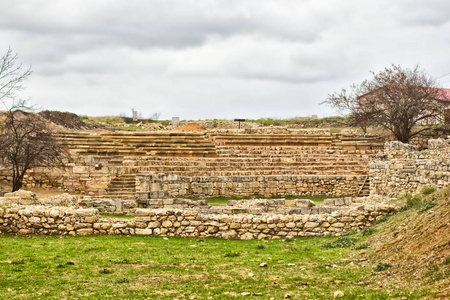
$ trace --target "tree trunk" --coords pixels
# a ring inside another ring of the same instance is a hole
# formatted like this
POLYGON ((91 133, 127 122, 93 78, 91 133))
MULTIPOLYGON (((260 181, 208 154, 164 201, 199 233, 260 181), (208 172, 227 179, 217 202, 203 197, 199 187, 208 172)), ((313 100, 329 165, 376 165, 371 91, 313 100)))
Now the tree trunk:
POLYGON ((12 192, 13 192, 17 191, 21 189, 23 185, 23 176, 13 176, 12 192))

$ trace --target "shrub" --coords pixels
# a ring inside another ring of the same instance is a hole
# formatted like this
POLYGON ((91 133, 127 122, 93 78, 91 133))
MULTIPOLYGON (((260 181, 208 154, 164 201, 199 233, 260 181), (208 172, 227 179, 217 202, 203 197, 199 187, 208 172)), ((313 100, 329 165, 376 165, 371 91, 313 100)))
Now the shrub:
POLYGON ((419 209, 419 211, 417 212, 421 213, 426 211, 436 206, 437 205, 436 202, 432 201, 430 201, 426 203, 419 209))
POLYGON ((333 248, 343 248, 350 247, 354 246, 357 240, 358 239, 347 237, 349 236, 343 236, 345 237, 340 237, 334 241, 332 242, 328 242, 323 244, 322 247, 326 249, 333 248))
POLYGON ((446 256, 444 260, 443 259, 443 264, 446 265, 450 265, 450 256, 446 256))
POLYGON ((413 196, 409 194, 405 196, 406 201, 406 205, 399 210, 401 211, 405 211, 412 208, 417 209, 421 207, 423 203, 423 201, 422 197, 418 194, 417 194, 413 196))
POLYGON ((242 255, 238 252, 229 252, 225 254, 224 257, 238 257, 242 255))
POLYGON ((390 268, 392 266, 388 263, 378 263, 374 270, 374 271, 379 272, 384 271, 390 268))
POLYGON ((367 243, 362 243, 355 245, 354 249, 359 250, 368 248, 370 245, 370 244, 366 242, 367 243))
POLYGON ((117 284, 129 283, 130 281, 129 279, 124 277, 124 278, 117 279, 117 280, 113 282, 117 284))
POLYGON ((429 186, 425 186, 425 188, 424 186, 421 192, 421 194, 425 196, 433 193, 437 190, 435 189, 437 188, 429 186))
POLYGON ((387 215, 383 215, 383 216, 378 217, 374 223, 374 225, 380 224, 386 221, 387 221, 388 217, 387 215))
POLYGON ((368 227, 364 228, 364 230, 362 230, 361 234, 364 236, 368 236, 373 234, 373 232, 374 234, 376 230, 372 227, 368 227))
POLYGON ((352 230, 348 231, 342 234, 341 236, 348 236, 355 235, 357 232, 355 230, 352 230))

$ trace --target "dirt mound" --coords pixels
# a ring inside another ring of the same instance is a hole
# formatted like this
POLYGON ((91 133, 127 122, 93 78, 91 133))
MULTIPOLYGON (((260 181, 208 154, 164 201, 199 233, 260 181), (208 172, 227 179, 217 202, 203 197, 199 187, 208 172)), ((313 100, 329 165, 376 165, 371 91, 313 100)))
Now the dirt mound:
POLYGON ((401 212, 383 225, 381 233, 373 237, 371 241, 374 249, 373 259, 377 262, 379 266, 384 264, 388 268, 385 274, 387 282, 408 282, 408 284, 415 284, 435 287, 438 291, 434 297, 444 299, 450 299, 450 187, 427 196, 419 208, 401 212))
POLYGON ((57 125, 59 125, 68 129, 86 129, 90 128, 90 126, 81 120, 78 115, 74 114, 74 113, 55 111, 50 111, 47 110, 39 112, 40 117, 41 116, 48 121, 49 121, 57 125))
POLYGON ((204 131, 208 130, 206 128, 202 126, 197 123, 193 122, 187 124, 183 126, 175 129, 178 131, 204 131))

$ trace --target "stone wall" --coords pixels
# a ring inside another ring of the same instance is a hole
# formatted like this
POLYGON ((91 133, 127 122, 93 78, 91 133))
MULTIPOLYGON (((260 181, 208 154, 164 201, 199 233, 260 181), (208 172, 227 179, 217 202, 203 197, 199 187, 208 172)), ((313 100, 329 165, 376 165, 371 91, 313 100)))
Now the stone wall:
POLYGON ((73 156, 70 162, 66 164, 65 168, 36 168, 32 169, 25 175, 24 182, 24 187, 58 187, 68 192, 81 192, 88 195, 95 195, 104 194, 112 178, 132 170, 122 166, 115 166, 110 164, 109 160, 93 156, 87 156, 81 157, 73 156))
POLYGON ((415 146, 395 142, 386 143, 384 151, 378 154, 376 160, 369 165, 370 190, 370 195, 383 195, 391 197, 395 197, 420 191, 424 186, 433 186, 441 188, 450 184, 450 139, 432 139, 428 141, 428 150, 418 151, 415 146))
POLYGON ((350 230, 360 230, 373 224, 376 219, 384 215, 393 213, 395 209, 385 205, 366 204, 355 206, 325 214, 294 214, 290 215, 276 214, 209 214, 196 210, 156 209, 136 209, 134 219, 121 219, 101 218, 97 209, 79 209, 63 207, 29 206, 21 206, 6 208, 0 208, 0 232, 6 232, 24 234, 55 235, 123 234, 134 235, 151 235, 197 237, 215 237, 227 239, 263 239, 305 236, 317 236, 329 233, 340 233, 350 230))
POLYGON ((185 197, 189 196, 198 197, 208 197, 223 196, 246 197, 256 195, 267 197, 289 195, 305 195, 309 196, 318 195, 331 195, 340 196, 357 194, 366 177, 353 175, 345 176, 285 175, 273 176, 216 176, 204 177, 198 176, 188 177, 175 175, 153 174, 137 174, 136 179, 136 192, 138 200, 142 202, 151 199, 185 197))

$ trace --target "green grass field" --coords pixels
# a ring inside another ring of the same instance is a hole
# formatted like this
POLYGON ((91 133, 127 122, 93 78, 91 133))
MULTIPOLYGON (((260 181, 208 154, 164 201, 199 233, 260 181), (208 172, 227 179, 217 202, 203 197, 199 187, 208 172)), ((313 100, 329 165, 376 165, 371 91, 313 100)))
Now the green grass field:
POLYGON ((421 298, 427 291, 406 290, 377 286, 375 266, 359 261, 361 250, 355 250, 364 244, 365 235, 357 234, 343 238, 356 243, 356 247, 328 248, 332 245, 345 246, 335 242, 336 237, 304 238, 289 240, 248 241, 190 238, 169 238, 146 236, 39 237, 35 236, 26 237, 0 234, 0 299, 237 299, 243 298, 272 299, 284 299, 288 293, 292 299, 332 299, 334 291, 341 290, 344 294, 344 299, 390 299, 404 296, 408 299, 421 298))

